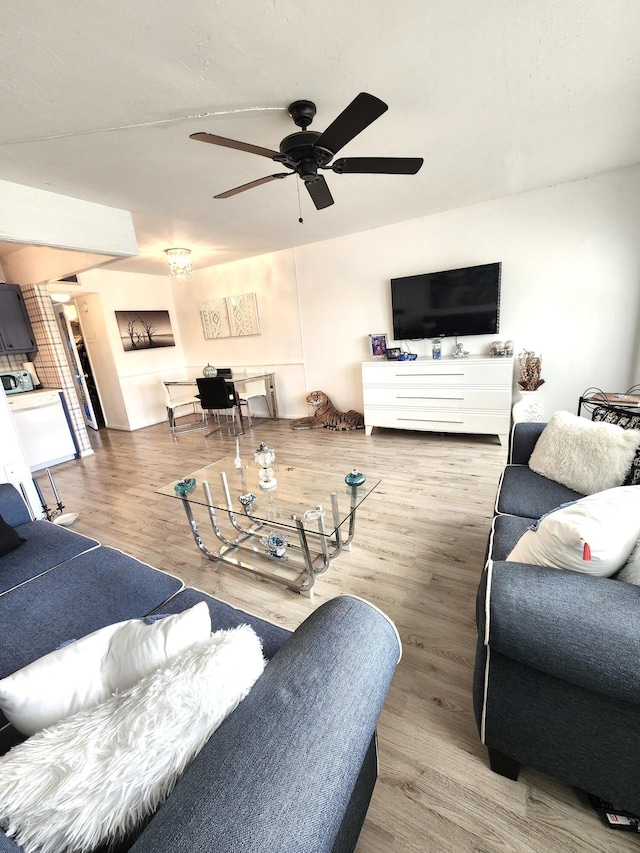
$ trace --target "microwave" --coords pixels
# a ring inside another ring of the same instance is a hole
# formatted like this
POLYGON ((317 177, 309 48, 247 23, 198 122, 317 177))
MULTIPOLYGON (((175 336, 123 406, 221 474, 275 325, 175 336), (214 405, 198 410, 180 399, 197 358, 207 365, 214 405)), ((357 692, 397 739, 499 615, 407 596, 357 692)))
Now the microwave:
POLYGON ((19 371, 7 371, 0 373, 0 377, 2 382, 2 387, 6 394, 12 394, 35 390, 31 374, 28 371, 22 370, 19 371))

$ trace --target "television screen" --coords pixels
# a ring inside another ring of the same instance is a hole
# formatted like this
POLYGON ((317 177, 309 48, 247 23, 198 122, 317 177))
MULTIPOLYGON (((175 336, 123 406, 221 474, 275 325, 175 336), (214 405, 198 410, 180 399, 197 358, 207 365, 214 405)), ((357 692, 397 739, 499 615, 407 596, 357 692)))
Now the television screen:
POLYGON ((391 288, 394 340, 437 338, 452 336, 495 334, 499 331, 499 310, 501 263, 492 263, 477 266, 392 279, 391 288))

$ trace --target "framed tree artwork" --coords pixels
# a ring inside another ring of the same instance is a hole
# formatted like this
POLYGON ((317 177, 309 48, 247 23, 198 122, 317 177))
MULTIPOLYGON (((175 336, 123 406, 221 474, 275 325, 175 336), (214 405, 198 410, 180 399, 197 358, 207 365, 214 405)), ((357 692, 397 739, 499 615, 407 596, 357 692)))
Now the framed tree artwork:
POLYGON ((176 346, 170 320, 169 312, 164 310, 140 311, 115 311, 116 319, 121 340, 125 352, 176 346))

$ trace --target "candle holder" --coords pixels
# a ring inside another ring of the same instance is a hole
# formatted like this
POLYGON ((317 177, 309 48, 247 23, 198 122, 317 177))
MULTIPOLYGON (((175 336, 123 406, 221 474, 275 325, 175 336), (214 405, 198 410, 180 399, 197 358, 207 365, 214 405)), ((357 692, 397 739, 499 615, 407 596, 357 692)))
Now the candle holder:
POLYGON ((32 481, 37 494, 42 506, 43 512, 47 520, 63 526, 69 525, 76 521, 78 517, 78 513, 69 513, 63 514, 64 504, 62 503, 50 471, 47 467, 46 472, 56 503, 56 508, 50 508, 45 499, 36 478, 32 476, 32 481))
POLYGON ((288 537, 279 535, 278 533, 272 531, 272 532, 260 540, 261 544, 265 547, 267 555, 273 557, 280 559, 287 559, 288 537))
POLYGON ((246 481, 244 468, 241 457, 240 452, 239 438, 236 436, 236 454, 234 459, 234 463, 236 470, 236 472, 240 480, 242 495, 248 492, 246 481))
POLYGON ((260 489, 271 489, 277 487, 277 481, 273 476, 273 470, 270 466, 275 461, 275 451, 268 447, 266 443, 262 442, 259 448, 254 455, 255 461, 260 465, 260 469, 258 473, 260 489))

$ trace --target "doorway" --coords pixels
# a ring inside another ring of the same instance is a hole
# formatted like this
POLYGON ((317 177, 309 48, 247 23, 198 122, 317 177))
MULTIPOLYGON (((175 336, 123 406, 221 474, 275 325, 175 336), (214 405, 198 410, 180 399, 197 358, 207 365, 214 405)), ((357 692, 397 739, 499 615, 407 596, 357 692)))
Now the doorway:
POLYGON ((54 304, 54 309, 61 337, 65 347, 65 352, 72 375, 75 381, 75 391, 83 413, 83 417, 86 425, 96 431, 101 427, 105 426, 104 416, 97 389, 91 365, 81 331, 74 305, 65 306, 61 304, 54 304))

